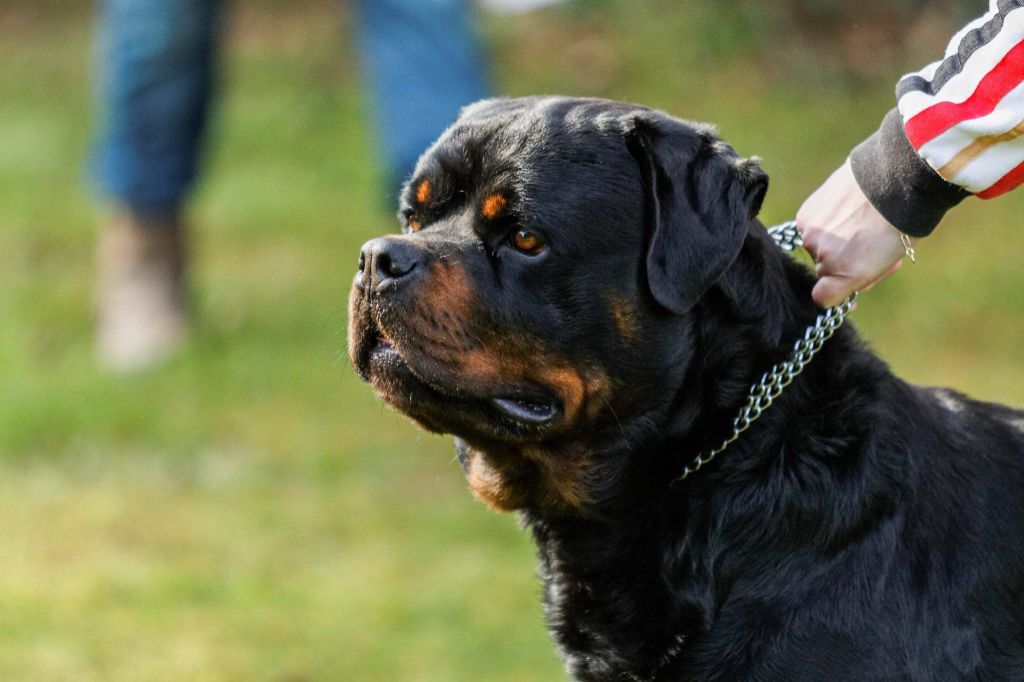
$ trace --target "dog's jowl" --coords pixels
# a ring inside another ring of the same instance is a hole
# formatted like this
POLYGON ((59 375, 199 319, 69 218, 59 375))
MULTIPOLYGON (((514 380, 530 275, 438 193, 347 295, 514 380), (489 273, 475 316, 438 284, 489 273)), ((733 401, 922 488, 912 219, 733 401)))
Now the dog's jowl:
POLYGON ((598 100, 548 97, 486 101, 470 107, 422 158, 404 193, 400 214, 403 233, 371 240, 363 247, 350 301, 349 351, 354 367, 382 398, 426 429, 451 434, 472 492, 492 508, 520 513, 538 544, 548 624, 571 677, 583 680, 1024 680, 1024 413, 906 384, 859 342, 854 329, 844 327, 758 421, 710 465, 682 482, 672 483, 695 454, 725 438, 751 384, 786 354, 818 312, 811 301, 812 276, 774 246, 756 217, 768 180, 756 163, 740 157, 711 130, 638 106, 598 100))

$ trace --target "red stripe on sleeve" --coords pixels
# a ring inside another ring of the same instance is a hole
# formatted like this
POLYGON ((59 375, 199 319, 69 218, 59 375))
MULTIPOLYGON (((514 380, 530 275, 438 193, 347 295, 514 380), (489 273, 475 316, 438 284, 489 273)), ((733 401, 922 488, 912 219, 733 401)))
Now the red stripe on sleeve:
POLYGON ((1007 192, 1019 186, 1024 180, 1024 162, 1011 170, 988 188, 975 194, 982 199, 991 199, 1007 192))
POLYGON ((916 150, 929 141, 962 121, 987 115, 992 112, 1001 99, 1024 79, 1024 41, 1021 41, 1005 54, 1002 60, 982 78, 975 90, 968 99, 960 103, 948 102, 940 102, 925 109, 905 122, 905 130, 911 144, 916 150))

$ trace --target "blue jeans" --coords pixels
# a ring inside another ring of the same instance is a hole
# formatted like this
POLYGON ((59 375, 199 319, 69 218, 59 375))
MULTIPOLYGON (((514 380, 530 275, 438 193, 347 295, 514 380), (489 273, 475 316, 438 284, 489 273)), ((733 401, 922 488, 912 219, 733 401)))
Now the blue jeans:
MULTIPOLYGON (((101 191, 142 216, 171 215, 179 210, 198 173, 201 147, 212 95, 221 10, 221 0, 102 0, 99 23, 99 81, 102 116, 92 161, 92 174, 101 191)), ((466 0, 360 0, 355 3, 358 52, 363 65, 385 167, 391 181, 401 180, 411 171, 419 155, 454 120, 460 107, 488 95, 488 87, 466 0)))

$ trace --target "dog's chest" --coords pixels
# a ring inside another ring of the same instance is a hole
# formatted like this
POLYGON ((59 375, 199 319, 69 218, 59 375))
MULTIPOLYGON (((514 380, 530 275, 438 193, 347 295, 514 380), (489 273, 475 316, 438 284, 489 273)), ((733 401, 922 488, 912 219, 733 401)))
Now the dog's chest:
POLYGON ((678 655, 686 641, 686 634, 673 632, 666 594, 660 599, 600 583, 567 580, 565 575, 545 581, 545 613, 551 633, 573 678, 582 680, 623 679, 653 679, 678 655))
POLYGON ((571 543, 542 532, 539 540, 541 576, 544 582, 544 610, 550 631, 573 679, 590 680, 658 679, 685 647, 689 634, 702 620, 702 608, 694 597, 698 591, 709 593, 693 579, 686 590, 673 590, 664 574, 664 559, 654 543, 638 543, 611 532, 602 539, 597 535, 592 542, 581 542, 579 535, 573 535, 571 543))
POLYGON ((655 557, 637 551, 605 565, 604 571, 541 550, 541 568, 545 584, 545 610, 549 628, 573 680, 743 680, 900 679, 911 670, 936 680, 955 663, 968 669, 978 664, 977 633, 952 626, 953 613, 925 628, 901 617, 895 609, 869 610, 846 590, 835 590, 835 595, 848 594, 853 601, 829 594, 826 584, 842 582, 841 578, 808 580, 807 572, 789 571, 792 578, 755 598, 734 596, 759 593, 751 577, 716 590, 709 576, 698 571, 669 577, 655 557), (791 590, 802 582, 808 589, 795 596, 791 590))

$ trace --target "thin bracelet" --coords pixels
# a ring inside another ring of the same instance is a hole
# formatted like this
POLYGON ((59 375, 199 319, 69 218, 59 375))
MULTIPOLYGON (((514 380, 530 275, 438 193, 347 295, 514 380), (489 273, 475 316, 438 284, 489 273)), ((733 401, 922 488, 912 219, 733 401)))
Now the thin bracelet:
POLYGON ((905 253, 912 263, 916 263, 916 252, 910 240, 909 236, 902 232, 899 232, 901 242, 905 249, 905 253))

